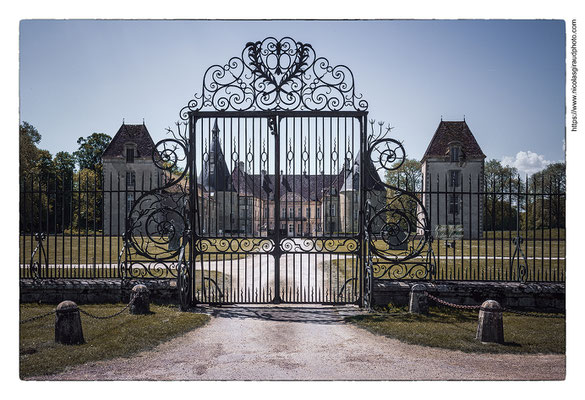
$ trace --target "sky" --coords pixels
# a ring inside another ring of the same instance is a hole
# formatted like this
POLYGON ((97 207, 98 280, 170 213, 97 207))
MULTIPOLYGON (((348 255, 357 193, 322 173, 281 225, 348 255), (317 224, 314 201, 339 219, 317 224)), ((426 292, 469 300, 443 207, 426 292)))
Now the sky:
POLYGON ((268 36, 291 38, 312 44, 318 56, 326 57, 333 64, 345 64, 353 71, 356 89, 369 103, 369 118, 393 125, 392 135, 403 142, 409 157, 421 159, 440 121, 465 119, 487 157, 517 167, 521 174, 532 174, 555 162, 564 161, 565 109, 565 22, 557 20, 427 20, 307 21, 201 21, 25 20, 20 23, 20 120, 34 125, 42 135, 41 147, 52 152, 77 150, 77 139, 98 131, 114 136, 122 123, 145 123, 155 141, 165 138, 165 129, 179 120, 179 111, 201 88, 204 72, 211 65, 225 63, 231 56, 239 56, 246 42, 260 40, 268 36))

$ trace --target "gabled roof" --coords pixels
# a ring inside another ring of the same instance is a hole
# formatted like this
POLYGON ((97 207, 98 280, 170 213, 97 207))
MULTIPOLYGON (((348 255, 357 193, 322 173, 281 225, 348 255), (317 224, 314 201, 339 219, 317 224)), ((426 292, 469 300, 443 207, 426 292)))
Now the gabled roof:
POLYGON ((151 158, 155 147, 155 145, 145 125, 144 124, 136 125, 129 125, 123 123, 107 147, 102 155, 102 158, 112 158, 125 157, 125 147, 127 143, 132 143, 136 145, 136 149, 135 158, 151 158))
POLYGON ((486 157, 465 121, 441 121, 422 159, 422 161, 430 157, 444 157, 448 155, 449 147, 450 144, 456 142, 460 143, 465 158, 484 158, 486 157))

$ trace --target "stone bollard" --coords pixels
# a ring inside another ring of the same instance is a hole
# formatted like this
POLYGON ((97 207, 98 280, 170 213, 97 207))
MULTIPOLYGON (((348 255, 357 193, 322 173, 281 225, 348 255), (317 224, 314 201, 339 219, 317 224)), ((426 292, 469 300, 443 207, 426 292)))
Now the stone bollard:
POLYGON ((55 326, 55 342, 68 345, 73 345, 85 343, 82 330, 82 327, 78 305, 71 301, 63 301, 56 307, 55 326))
POLYGON ((138 284, 133 287, 131 293, 131 299, 134 298, 134 302, 130 307, 130 314, 150 314, 149 302, 149 291, 147 287, 142 284, 138 284))
POLYGON ((504 344, 503 321, 502 308, 498 302, 493 300, 487 300, 482 304, 480 308, 476 338, 483 343, 497 343, 504 344))
POLYGON ((428 314, 428 299, 426 295, 426 286, 422 284, 416 284, 412 286, 410 293, 409 312, 413 314, 428 314))

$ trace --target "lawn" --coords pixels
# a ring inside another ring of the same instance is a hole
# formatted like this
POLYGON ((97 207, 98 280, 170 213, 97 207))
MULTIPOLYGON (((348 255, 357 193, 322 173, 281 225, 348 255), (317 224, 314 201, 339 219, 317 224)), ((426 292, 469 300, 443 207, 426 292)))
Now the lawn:
MULTIPOLYGON (((207 315, 179 311, 177 307, 151 305, 151 315, 132 315, 127 311, 116 317, 104 320, 98 320, 81 315, 85 344, 76 346, 61 345, 54 342, 54 315, 20 325, 20 378, 58 373, 67 367, 94 361, 110 359, 116 357, 126 357, 141 351, 150 349, 165 341, 202 326, 211 318, 207 315)), ((25 319, 46 313, 53 309, 54 305, 20 304, 20 318, 25 319)), ((105 304, 101 305, 83 305, 83 309, 93 314, 102 316, 111 315, 123 308, 123 304, 105 304)))
MULTIPOLYGON (((115 278, 119 276, 117 270, 118 256, 123 247, 123 240, 117 236, 70 236, 50 235, 43 243, 48 256, 49 267, 47 269, 42 261, 45 276, 73 278, 77 277, 92 278, 115 278), (77 265, 82 265, 81 269, 77 265)), ((249 251, 255 249, 262 244, 262 239, 238 239, 230 241, 211 239, 206 244, 203 255, 198 257, 198 261, 216 260, 223 261, 248 257, 249 253, 245 252, 239 252, 241 246, 249 251)), ((36 246, 35 238, 28 235, 20 235, 20 264, 28 267, 32 252, 36 246)), ((131 260, 139 262, 148 260, 141 256, 133 255, 131 260)), ((29 277, 29 272, 26 267, 21 273, 21 277, 29 277)), ((40 253, 36 252, 35 261, 39 260, 40 253)), ((189 246, 186 246, 186 253, 189 253, 189 246)), ((173 258, 169 263, 176 262, 173 258)), ((162 275, 168 274, 161 270, 162 275)))
POLYGON ((565 318, 542 318, 505 313, 503 319, 505 344, 483 344, 475 339, 479 311, 457 310, 440 307, 431 307, 428 316, 409 314, 406 308, 389 307, 377 313, 348 317, 346 321, 377 334, 393 338, 411 344, 455 350, 466 352, 489 353, 546 353, 565 354, 565 318))

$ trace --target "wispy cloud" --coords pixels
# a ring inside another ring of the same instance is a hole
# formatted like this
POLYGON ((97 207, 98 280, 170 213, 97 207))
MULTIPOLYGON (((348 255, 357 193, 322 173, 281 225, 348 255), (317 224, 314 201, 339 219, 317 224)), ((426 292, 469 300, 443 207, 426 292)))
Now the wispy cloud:
POLYGON ((555 161, 546 160, 544 156, 530 151, 520 151, 514 156, 504 156, 502 159, 502 164, 516 168, 521 176, 534 174, 542 170, 555 161))

